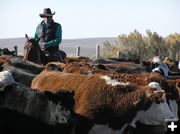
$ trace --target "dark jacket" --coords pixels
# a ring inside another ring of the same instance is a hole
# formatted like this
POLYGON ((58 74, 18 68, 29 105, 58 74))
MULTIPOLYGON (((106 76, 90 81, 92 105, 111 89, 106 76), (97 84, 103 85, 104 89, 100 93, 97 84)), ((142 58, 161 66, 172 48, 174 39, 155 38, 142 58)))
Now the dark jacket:
POLYGON ((53 21, 51 22, 53 23, 48 24, 48 25, 44 23, 46 22, 42 21, 37 27, 36 29, 35 38, 36 39, 40 38, 40 42, 39 42, 40 44, 46 42, 49 47, 46 49, 50 52, 56 51, 59 50, 59 44, 61 43, 62 39, 62 29, 60 24, 53 21))

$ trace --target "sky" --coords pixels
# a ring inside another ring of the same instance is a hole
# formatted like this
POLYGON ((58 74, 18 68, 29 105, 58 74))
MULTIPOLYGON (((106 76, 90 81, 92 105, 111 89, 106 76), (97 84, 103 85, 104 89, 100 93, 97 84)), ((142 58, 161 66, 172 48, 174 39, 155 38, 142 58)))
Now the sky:
POLYGON ((164 37, 174 33, 180 33, 180 0, 1 0, 0 5, 0 39, 9 38, 24 37, 25 33, 32 37, 33 37, 37 26, 42 20, 38 15, 43 12, 43 9, 48 7, 52 9, 50 10, 57 13, 53 16, 53 20, 61 24, 63 33, 62 34, 63 39, 87 38, 96 37, 116 37, 122 34, 128 34, 136 29, 138 31, 143 34, 146 34, 146 30, 151 30, 152 32, 156 32, 160 35, 164 37))

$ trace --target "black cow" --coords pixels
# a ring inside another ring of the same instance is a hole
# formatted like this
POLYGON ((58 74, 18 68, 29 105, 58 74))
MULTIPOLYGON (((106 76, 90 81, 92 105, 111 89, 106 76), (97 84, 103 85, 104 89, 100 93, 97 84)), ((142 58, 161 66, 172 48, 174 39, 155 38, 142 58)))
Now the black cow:
POLYGON ((118 62, 114 60, 105 58, 99 58, 95 60, 89 63, 93 64, 118 64, 118 62))
POLYGON ((17 68, 13 66, 7 66, 2 70, 9 70, 11 73, 15 81, 25 85, 28 87, 32 86, 31 85, 31 83, 33 79, 36 75, 37 74, 33 74, 29 71, 23 69, 17 68))
POLYGON ((10 49, 6 48, 1 49, 0 47, 0 55, 11 55, 15 56, 15 51, 10 51, 8 50, 10 49))
POLYGON ((31 90, 31 89, 19 84, 13 83, 0 83, 0 133, 2 134, 13 133, 24 133, 37 132, 38 130, 42 132, 54 133, 69 134, 72 130, 71 120, 73 119, 72 112, 72 108, 74 104, 73 95, 73 93, 65 92, 63 92, 55 94, 49 93, 51 92, 40 93, 31 90))
POLYGON ((35 74, 39 74, 44 68, 45 67, 31 62, 27 62, 22 60, 22 57, 13 57, 11 58, 10 59, 11 65, 15 67, 30 71, 31 72, 35 74))

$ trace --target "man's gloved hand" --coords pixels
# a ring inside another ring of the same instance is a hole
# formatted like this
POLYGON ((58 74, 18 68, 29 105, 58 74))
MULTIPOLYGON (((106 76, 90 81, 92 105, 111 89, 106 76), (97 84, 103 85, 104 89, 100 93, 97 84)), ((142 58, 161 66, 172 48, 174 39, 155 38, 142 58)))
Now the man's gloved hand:
POLYGON ((45 49, 43 43, 39 44, 41 50, 44 50, 45 49))
POLYGON ((44 44, 44 48, 47 49, 49 46, 49 44, 45 42, 44 44))

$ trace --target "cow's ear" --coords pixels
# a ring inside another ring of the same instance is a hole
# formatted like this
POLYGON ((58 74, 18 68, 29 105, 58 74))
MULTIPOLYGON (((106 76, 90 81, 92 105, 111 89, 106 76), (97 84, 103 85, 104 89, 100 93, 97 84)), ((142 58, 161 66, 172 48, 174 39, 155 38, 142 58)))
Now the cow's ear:
POLYGON ((147 87, 147 89, 145 89, 145 93, 147 98, 149 98, 153 95, 154 89, 150 87, 147 87))

